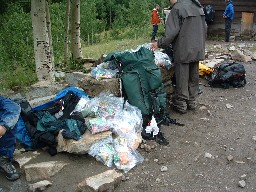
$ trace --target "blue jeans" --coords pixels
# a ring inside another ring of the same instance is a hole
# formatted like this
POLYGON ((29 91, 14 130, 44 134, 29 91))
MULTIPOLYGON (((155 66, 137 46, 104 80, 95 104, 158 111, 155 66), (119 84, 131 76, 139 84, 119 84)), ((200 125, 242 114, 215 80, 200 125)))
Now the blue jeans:
POLYGON ((151 40, 155 40, 156 35, 158 30, 158 25, 153 25, 152 37, 151 40))
POLYGON ((16 144, 16 140, 15 136, 16 132, 16 125, 14 128, 6 132, 4 136, 1 138, 0 139, 0 156, 6 156, 10 158, 11 159, 13 158, 13 154, 15 150, 16 144))
POLYGON ((16 126, 18 119, 20 115, 20 106, 11 100, 0 96, 0 125, 5 127, 7 130, 5 134, 0 138, 0 156, 6 156, 12 159, 16 144, 16 135, 15 137, 16 131, 16 126))
POLYGON ((225 41, 228 42, 229 42, 230 34, 231 30, 231 26, 232 20, 228 18, 226 18, 225 21, 225 41))

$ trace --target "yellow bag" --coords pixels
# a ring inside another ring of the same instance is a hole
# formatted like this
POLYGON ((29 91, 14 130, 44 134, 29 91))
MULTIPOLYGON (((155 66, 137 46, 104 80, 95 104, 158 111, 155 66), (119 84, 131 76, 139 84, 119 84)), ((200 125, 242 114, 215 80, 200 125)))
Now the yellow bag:
POLYGON ((209 67, 208 67, 200 62, 199 65, 199 75, 201 76, 210 75, 213 71, 213 69, 209 67))

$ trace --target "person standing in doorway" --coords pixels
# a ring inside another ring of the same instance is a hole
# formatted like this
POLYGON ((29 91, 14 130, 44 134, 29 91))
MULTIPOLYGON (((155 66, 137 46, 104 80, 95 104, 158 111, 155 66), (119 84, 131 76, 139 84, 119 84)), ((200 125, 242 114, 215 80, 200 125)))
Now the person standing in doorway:
POLYGON ((232 21, 234 18, 234 8, 233 4, 231 0, 225 0, 226 6, 223 16, 223 17, 225 20, 225 42, 229 42, 230 35, 231 29, 231 25, 232 21))
POLYGON ((14 151, 15 151, 16 143, 16 136, 15 138, 16 130, 16 124, 17 124, 21 109, 20 106, 10 99, 5 97, 0 96, 0 170, 3 170, 7 179, 11 181, 15 181, 15 180, 19 179, 20 175, 15 168, 12 163, 14 151))
POLYGON ((205 43, 207 30, 207 26, 205 20, 205 15, 202 6, 198 0, 169 0, 173 5, 165 25, 165 35, 156 42, 151 43, 151 49, 155 50, 159 47, 164 48, 172 44, 173 50, 173 54, 175 77, 176 83, 175 94, 172 100, 172 106, 174 110, 178 112, 183 114, 187 112, 187 109, 192 110, 196 110, 196 101, 195 101, 198 90, 199 84, 199 61, 205 59, 205 43))
POLYGON ((152 11, 151 18, 151 23, 153 26, 152 35, 151 42, 154 42, 155 40, 158 29, 158 25, 160 24, 161 20, 160 16, 158 12, 158 11, 160 8, 160 7, 157 3, 155 7, 152 11))

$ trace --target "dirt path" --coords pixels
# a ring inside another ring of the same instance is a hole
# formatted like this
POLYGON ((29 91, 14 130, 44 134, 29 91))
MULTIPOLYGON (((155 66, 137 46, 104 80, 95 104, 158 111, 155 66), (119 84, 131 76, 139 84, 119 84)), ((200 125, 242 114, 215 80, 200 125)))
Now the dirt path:
MULTIPOLYGON (((256 148, 256 141, 252 139, 256 134, 256 76, 256 62, 244 63, 247 74, 247 85, 242 88, 232 88, 228 89, 212 88, 208 86, 206 80, 201 79, 201 88, 203 92, 198 99, 200 109, 183 115, 170 111, 170 116, 179 122, 186 124, 183 127, 174 125, 163 127, 163 131, 170 142, 169 146, 163 146, 157 145, 153 142, 145 142, 150 146, 156 146, 148 152, 140 148, 138 151, 145 159, 143 163, 136 166, 126 174, 126 180, 114 191, 119 192, 156 192, 197 192, 201 191, 206 192, 212 192, 227 191, 234 192, 245 191, 249 192, 256 191, 256 168, 255 164, 256 160, 255 152, 256 148), (241 180, 245 180, 245 187, 238 186, 241 180)), ((44 191, 49 192, 68 192, 75 191, 77 184, 84 178, 95 175, 109 169, 109 168, 98 162, 93 158, 87 155, 83 156, 61 153, 51 157, 47 152, 39 151, 40 155, 29 163, 44 161, 61 160, 70 163, 50 180, 54 184, 44 191)), ((0 174, 0 192, 23 192, 27 191, 27 186, 24 173, 20 180, 11 183, 5 180, 4 176, 0 174)))
MULTIPOLYGON (((161 192, 174 191, 192 192, 203 191, 229 191, 233 192, 240 191, 256 191, 255 156, 256 143, 252 137, 256 135, 255 124, 256 126, 256 102, 256 83, 255 81, 256 63, 245 64, 248 83, 244 88, 233 89, 235 88, 225 89, 213 88, 201 86, 203 93, 199 98, 200 106, 205 106, 206 109, 199 110, 182 115, 175 113, 170 114, 180 122, 185 123, 185 127, 175 126, 164 127, 165 136, 170 140, 170 145, 166 147, 157 146, 156 149, 149 152, 141 152, 146 159, 146 161, 128 174, 130 179, 122 184, 117 191, 157 191, 161 192), (239 181, 243 179, 244 173, 246 185, 243 189, 238 185, 239 181), (161 166, 165 166, 169 169, 165 172, 161 171, 161 166), (233 105, 231 109, 227 108, 226 104, 233 105)), ((202 79, 202 84, 208 83, 202 79)))

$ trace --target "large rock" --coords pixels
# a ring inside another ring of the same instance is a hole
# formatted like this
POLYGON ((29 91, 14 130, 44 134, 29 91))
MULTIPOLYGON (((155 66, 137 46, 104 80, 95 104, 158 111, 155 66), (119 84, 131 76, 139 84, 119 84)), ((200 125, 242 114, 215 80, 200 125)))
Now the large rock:
POLYGON ((236 61, 247 62, 252 61, 252 58, 251 57, 244 54, 243 53, 242 51, 238 50, 234 50, 231 54, 232 59, 236 61))
POLYGON ((54 175, 58 172, 65 166, 68 164, 66 163, 55 161, 50 161, 48 162, 43 162, 34 164, 26 165, 24 167, 25 172, 26 176, 26 179, 28 182, 46 180, 50 178, 50 177, 54 175))
POLYGON ((81 88, 89 95, 93 97, 97 97, 101 92, 109 92, 113 94, 114 96, 119 97, 120 97, 121 94, 120 89, 120 80, 119 78, 115 78, 107 79, 97 80, 91 76, 87 76, 79 80, 78 84, 80 88, 81 88))
POLYGON ((91 134, 89 130, 87 130, 83 135, 81 139, 77 141, 70 139, 64 139, 61 133, 61 131, 59 134, 57 138, 58 142, 57 151, 60 152, 65 152, 79 154, 87 154, 91 146, 95 143, 101 140, 112 136, 112 132, 108 131, 96 134, 91 134))
POLYGON ((34 192, 44 191, 47 187, 52 185, 52 183, 46 180, 42 181, 40 181, 36 183, 32 184, 29 184, 29 191, 34 192))
POLYGON ((15 159, 18 163, 21 168, 23 168, 25 164, 28 164, 31 160, 36 158, 36 157, 41 154, 36 151, 32 152, 33 151, 29 151, 24 153, 18 153, 17 155, 16 149, 15 154, 15 159))
POLYGON ((250 57, 251 57, 252 60, 256 60, 256 52, 253 52, 248 50, 244 50, 245 55, 246 55, 250 57))
POLYGON ((87 178, 78 184, 77 191, 90 192, 113 192, 116 187, 121 183, 123 174, 121 173, 119 173, 114 170, 109 170, 100 174, 87 178))
POLYGON ((46 97, 52 95, 54 95, 63 89, 69 86, 67 85, 69 84, 59 83, 54 83, 47 81, 40 81, 35 84, 29 87, 25 95, 25 97, 28 101, 33 100, 39 98, 46 97))

